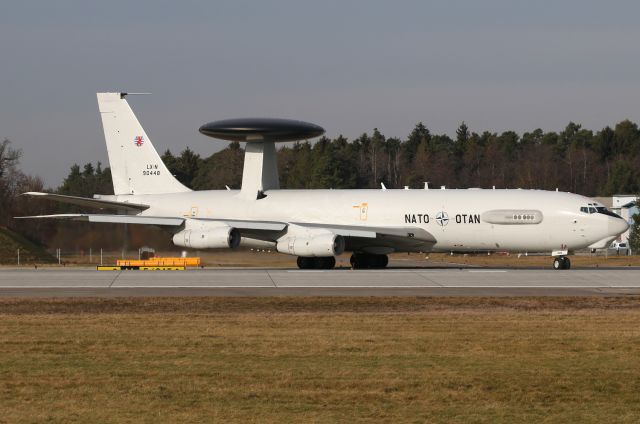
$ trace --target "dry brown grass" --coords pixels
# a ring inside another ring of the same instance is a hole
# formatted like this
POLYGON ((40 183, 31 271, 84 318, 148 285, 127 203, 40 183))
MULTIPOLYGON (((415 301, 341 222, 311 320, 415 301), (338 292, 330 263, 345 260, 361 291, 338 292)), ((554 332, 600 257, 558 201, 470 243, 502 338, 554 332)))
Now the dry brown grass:
MULTIPOLYGON (((490 255, 484 254, 457 254, 452 256, 448 254, 428 254, 428 259, 424 259, 424 255, 420 260, 426 264, 451 263, 489 267, 521 268, 534 267, 541 267, 550 268, 552 261, 550 256, 543 255, 527 256, 515 254, 494 254, 490 255)), ((613 267, 640 266, 640 255, 626 256, 608 256, 570 255, 572 267, 613 267)), ((396 259, 408 259, 399 255, 396 259)), ((414 255, 408 257, 413 259, 414 255)))
POLYGON ((640 418, 640 300, 632 298, 479 299, 467 298, 238 298, 154 299, 0 300, 0 422, 434 422, 637 422, 640 418))

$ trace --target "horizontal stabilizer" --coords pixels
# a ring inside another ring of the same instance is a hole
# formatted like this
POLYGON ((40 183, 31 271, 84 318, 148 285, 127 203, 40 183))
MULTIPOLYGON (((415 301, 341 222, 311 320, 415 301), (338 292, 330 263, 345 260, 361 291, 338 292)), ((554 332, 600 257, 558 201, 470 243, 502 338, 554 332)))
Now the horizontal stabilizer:
POLYGON ((106 209, 122 211, 135 211, 139 212, 148 209, 148 205, 139 204, 87 198, 40 192, 27 192, 22 194, 23 196, 39 197, 63 203, 95 208, 102 209, 106 209))
POLYGON ((76 221, 84 221, 96 223, 136 224, 167 226, 179 226, 183 224, 185 218, 173 217, 159 217, 149 216, 127 215, 97 214, 56 214, 52 215, 44 215, 17 217, 15 219, 52 219, 76 221))

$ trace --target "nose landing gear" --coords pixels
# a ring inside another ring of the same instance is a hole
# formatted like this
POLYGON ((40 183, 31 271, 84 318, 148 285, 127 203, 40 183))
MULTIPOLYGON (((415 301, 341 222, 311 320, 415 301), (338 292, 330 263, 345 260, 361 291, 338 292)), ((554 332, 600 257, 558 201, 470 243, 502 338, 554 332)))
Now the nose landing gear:
POLYGON ((559 256, 554 258, 553 264, 553 268, 556 270, 563 270, 570 269, 571 267, 571 263, 569 258, 565 256, 559 256))

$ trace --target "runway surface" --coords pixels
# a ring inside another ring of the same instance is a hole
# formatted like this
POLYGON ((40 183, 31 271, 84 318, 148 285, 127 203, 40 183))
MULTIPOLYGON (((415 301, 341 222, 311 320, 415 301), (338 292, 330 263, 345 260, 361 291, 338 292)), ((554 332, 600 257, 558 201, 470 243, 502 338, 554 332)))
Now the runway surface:
POLYGON ((543 269, 436 268, 368 270, 335 269, 330 271, 286 269, 199 269, 183 271, 97 271, 93 269, 0 269, 0 297, 70 297, 163 296, 590 296, 635 295, 640 294, 640 267, 609 269, 576 269, 560 271, 543 269))

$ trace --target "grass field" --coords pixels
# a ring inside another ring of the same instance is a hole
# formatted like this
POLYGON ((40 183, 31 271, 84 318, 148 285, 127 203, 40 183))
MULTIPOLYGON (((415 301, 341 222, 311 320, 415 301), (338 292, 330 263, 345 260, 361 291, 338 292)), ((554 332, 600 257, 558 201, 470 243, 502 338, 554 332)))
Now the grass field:
POLYGON ((451 422, 455 423, 572 422, 640 422, 640 298, 619 298, 478 299, 468 298, 235 298, 151 299, 0 300, 0 422, 451 422))
MULTIPOLYGON (((422 258, 421 260, 432 265, 440 263, 457 263, 461 264, 485 267, 512 268, 526 268, 530 267, 539 268, 551 268, 552 263, 552 259, 550 255, 529 255, 529 256, 514 254, 494 254, 490 255, 482 254, 457 254, 452 256, 447 254, 429 254, 427 259, 422 258)), ((607 255, 609 256, 583 254, 581 255, 570 255, 572 267, 585 267, 589 268, 610 267, 640 266, 640 255, 625 256, 607 255)))
POLYGON ((18 233, 0 225, 0 264, 17 265, 18 248, 20 251, 21 264, 46 263, 54 263, 54 258, 44 248, 25 238, 18 233))

